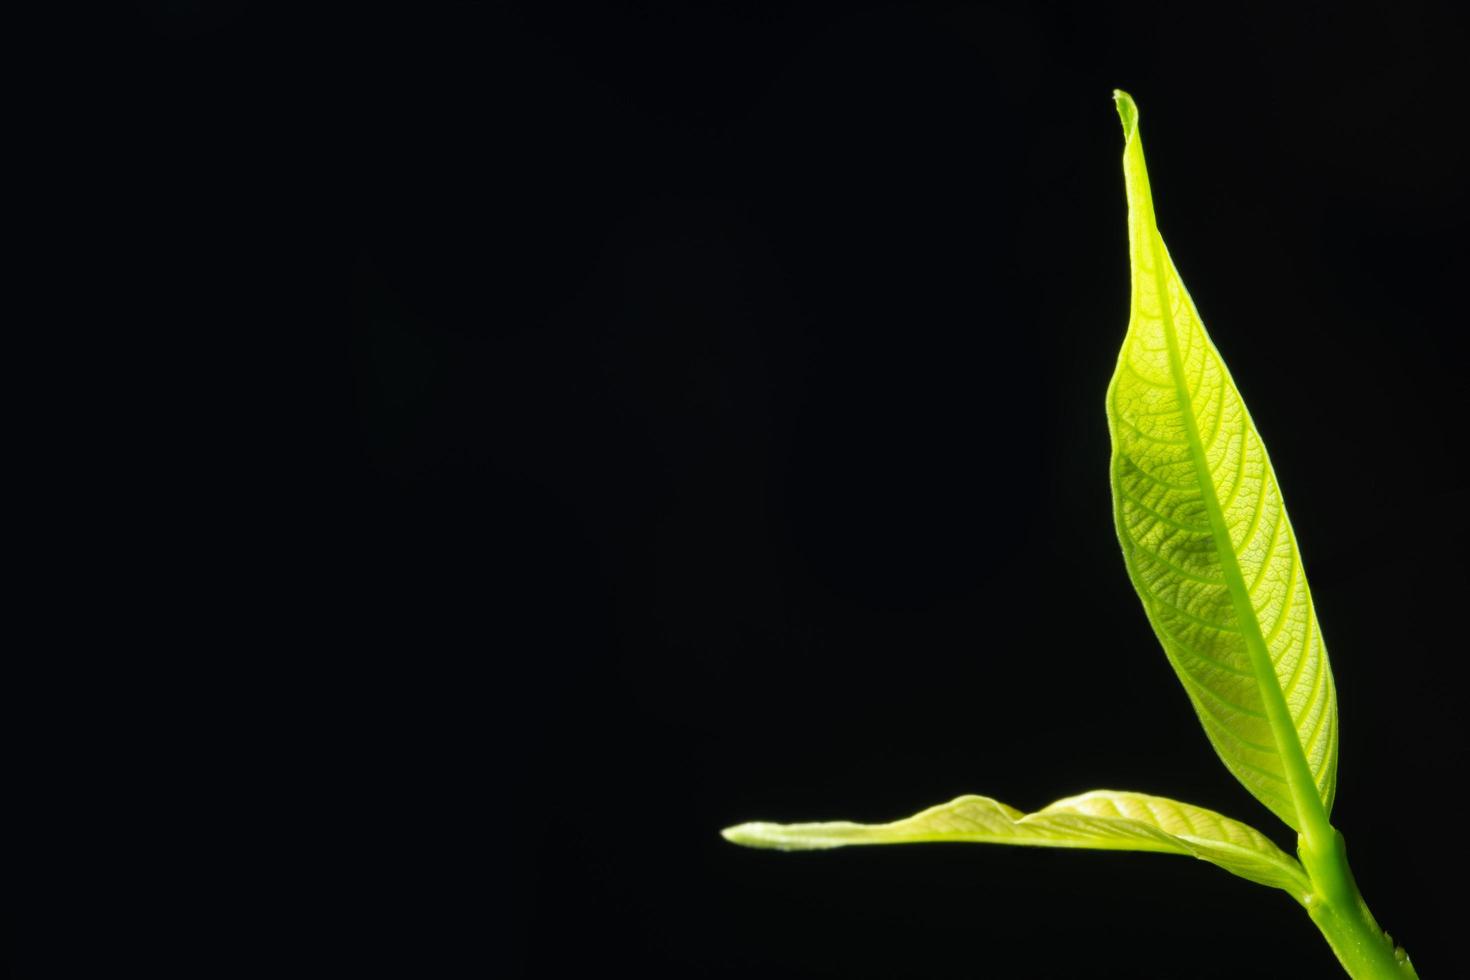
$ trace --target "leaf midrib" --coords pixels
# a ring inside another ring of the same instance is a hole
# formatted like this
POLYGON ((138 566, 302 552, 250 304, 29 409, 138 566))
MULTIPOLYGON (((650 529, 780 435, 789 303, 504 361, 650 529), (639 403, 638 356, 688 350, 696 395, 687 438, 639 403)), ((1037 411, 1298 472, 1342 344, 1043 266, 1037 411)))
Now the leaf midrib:
MULTIPOLYGON (((1148 212, 1145 216, 1145 229, 1152 255, 1160 315, 1164 328, 1171 375, 1182 417, 1186 440, 1199 483, 1215 550, 1248 653, 1278 754, 1281 758, 1299 825, 1297 829, 1312 839, 1328 840, 1331 832, 1321 800, 1265 642, 1263 631, 1231 540, 1209 468, 1187 384, 1164 273, 1165 256, 1152 209, 1151 195, 1145 190, 1148 212)), ((1246 441, 1243 437, 1240 449, 1243 466, 1246 441)))

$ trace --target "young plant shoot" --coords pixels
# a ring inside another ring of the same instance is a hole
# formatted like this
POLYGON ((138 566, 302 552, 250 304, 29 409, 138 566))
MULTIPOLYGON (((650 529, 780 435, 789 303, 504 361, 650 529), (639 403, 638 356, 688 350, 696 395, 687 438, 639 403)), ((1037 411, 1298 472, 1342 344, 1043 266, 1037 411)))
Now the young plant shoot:
POLYGON ((1295 859, 1253 828, 1207 809, 1139 793, 1097 790, 1062 800, 1028 815, 985 796, 965 796, 893 823, 870 825, 842 822, 790 824, 746 823, 723 831, 729 841, 752 847, 799 850, 857 845, 949 841, 1163 852, 1194 856, 1256 883, 1284 890, 1307 911, 1350 976, 1359 980, 1418 977, 1406 954, 1380 929, 1360 895, 1348 866, 1342 837, 1330 822, 1336 780, 1338 728, 1334 683, 1299 552, 1265 446, 1158 233, 1134 100, 1121 90, 1113 93, 1123 129, 1132 289, 1130 320, 1107 396, 1115 525, 1126 567, 1152 626, 1222 763, 1261 803, 1299 834, 1295 859))

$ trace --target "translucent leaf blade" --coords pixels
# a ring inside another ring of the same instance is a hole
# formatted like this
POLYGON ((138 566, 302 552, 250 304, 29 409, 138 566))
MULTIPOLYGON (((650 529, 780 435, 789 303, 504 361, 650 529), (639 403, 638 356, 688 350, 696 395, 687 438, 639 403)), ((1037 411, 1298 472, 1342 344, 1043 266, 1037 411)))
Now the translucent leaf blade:
POLYGON ((1329 813, 1335 790, 1338 739, 1336 699, 1332 676, 1298 548, 1267 452, 1225 364, 1211 340, 1157 230, 1134 104, 1121 92, 1117 99, 1126 137, 1124 164, 1128 198, 1132 296, 1129 327, 1108 394, 1115 524, 1129 574, 1154 629, 1221 760, 1244 786, 1291 827, 1302 830, 1305 795, 1313 792, 1329 813))
POLYGON ((745 846, 785 850, 811 850, 860 845, 936 842, 965 842, 1186 854, 1209 862, 1246 879, 1288 891, 1300 901, 1312 889, 1300 865, 1255 829, 1210 810, 1172 800, 1138 793, 1099 790, 1059 801, 1029 815, 985 796, 964 796, 903 820, 882 824, 839 822, 787 824, 747 823, 724 830, 726 839, 745 846))

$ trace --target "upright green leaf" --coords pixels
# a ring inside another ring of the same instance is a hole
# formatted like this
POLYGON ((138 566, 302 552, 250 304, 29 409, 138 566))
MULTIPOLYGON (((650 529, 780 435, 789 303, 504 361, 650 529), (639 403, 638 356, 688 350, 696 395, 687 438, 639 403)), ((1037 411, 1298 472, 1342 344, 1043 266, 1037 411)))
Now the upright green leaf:
POLYGON ((967 795, 894 823, 870 825, 846 822, 788 824, 748 823, 724 830, 726 839, 746 846, 787 850, 824 849, 852 845, 933 842, 968 842, 1189 854, 1252 881, 1286 890, 1301 902, 1312 888, 1301 866, 1253 828, 1201 807, 1139 793, 1098 790, 1054 803, 1029 816, 991 798, 967 795))
POLYGON ((1138 128, 1138 110, 1126 92, 1114 93, 1125 134, 1124 168, 1127 188, 1132 286, 1131 319, 1108 394, 1115 523, 1128 570, 1151 623, 1217 752, 1229 770, 1264 804, 1295 829, 1325 828, 1334 793, 1338 739, 1334 685, 1298 549, 1264 444, 1158 233, 1138 128))

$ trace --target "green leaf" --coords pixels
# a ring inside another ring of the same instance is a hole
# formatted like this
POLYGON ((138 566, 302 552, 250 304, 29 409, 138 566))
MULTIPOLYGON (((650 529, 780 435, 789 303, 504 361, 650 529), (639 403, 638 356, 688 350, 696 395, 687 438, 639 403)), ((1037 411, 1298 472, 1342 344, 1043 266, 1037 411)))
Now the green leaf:
POLYGON ((745 846, 785 850, 812 850, 854 845, 932 842, 971 842, 1073 848, 1144 851, 1190 855, 1209 862, 1246 879, 1285 890, 1302 902, 1312 887, 1301 866, 1255 829, 1205 808, 1139 793, 1098 790, 1059 801, 1029 816, 996 800, 976 795, 964 796, 893 823, 871 825, 845 822, 786 824, 748 823, 723 830, 726 839, 745 846))
POLYGON ((1129 572, 1149 619, 1221 760, 1250 792, 1294 829, 1325 832, 1335 789, 1338 731, 1334 683, 1296 542, 1264 444, 1158 233, 1139 133, 1137 107, 1125 92, 1114 94, 1125 135, 1124 169, 1127 189, 1132 286, 1131 319, 1108 394, 1115 524, 1129 572))

